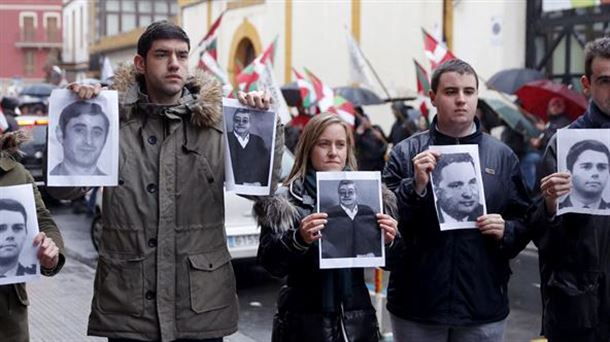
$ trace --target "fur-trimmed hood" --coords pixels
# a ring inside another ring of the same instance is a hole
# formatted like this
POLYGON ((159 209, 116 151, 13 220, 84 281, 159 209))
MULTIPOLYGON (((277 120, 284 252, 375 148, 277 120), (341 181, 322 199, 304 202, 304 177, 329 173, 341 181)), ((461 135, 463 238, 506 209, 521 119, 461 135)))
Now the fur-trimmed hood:
POLYGON ((20 130, 12 132, 4 133, 0 133, 0 158, 13 158, 17 156, 20 152, 19 148, 21 144, 29 140, 29 137, 23 131, 20 130))
MULTIPOLYGON (((183 95, 178 106, 172 106, 172 110, 180 112, 184 112, 188 111, 191 115, 191 122, 198 127, 208 127, 217 126, 222 120, 222 88, 220 82, 210 74, 197 70, 193 75, 189 77, 185 86, 186 90, 183 95)), ((131 106, 138 104, 144 104, 148 106, 163 108, 168 108, 165 106, 150 104, 148 97, 141 89, 140 84, 137 80, 139 77, 133 64, 128 64, 120 67, 115 73, 112 89, 117 90, 119 95, 119 101, 122 105, 131 106)), ((130 110, 121 110, 121 119, 127 119, 130 114, 130 110)))
MULTIPOLYGON (((256 219, 259 226, 264 227, 269 227, 276 232, 282 232, 293 228, 296 221, 301 219, 302 213, 296 203, 301 202, 308 197, 304 192, 304 189, 299 181, 295 181, 287 187, 280 188, 275 195, 262 198, 255 202, 253 209, 253 214, 256 219)), ((398 213, 397 202, 395 194, 391 191, 383 183, 382 188, 382 196, 384 212, 398 220, 398 213)))

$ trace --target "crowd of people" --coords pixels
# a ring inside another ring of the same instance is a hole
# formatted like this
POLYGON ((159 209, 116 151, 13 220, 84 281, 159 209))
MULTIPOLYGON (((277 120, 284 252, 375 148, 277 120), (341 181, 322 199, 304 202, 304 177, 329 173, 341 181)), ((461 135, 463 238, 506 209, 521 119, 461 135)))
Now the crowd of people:
MULTIPOLYGON (((315 210, 317 193, 316 171, 382 170, 384 212, 373 213, 384 240, 389 276, 387 303, 395 341, 503 341, 509 309, 507 286, 511 273, 509 262, 532 240, 539 250, 543 310, 542 333, 552 341, 610 341, 610 216, 583 214, 556 215, 557 199, 571 192, 574 175, 557 171, 556 142, 552 130, 567 123, 553 119, 545 139, 531 143, 542 152, 538 196, 529 193, 518 157, 507 145, 485 133, 482 121, 476 116, 479 82, 473 66, 457 58, 440 65, 432 75, 430 97, 438 113, 432 121, 424 124, 403 103, 392 106, 396 121, 388 138, 359 107, 354 131, 337 116, 326 112, 311 118, 297 138, 291 137, 296 159, 288 178, 277 188, 284 134, 276 134, 271 195, 255 197, 254 209, 261 229, 258 261, 272 274, 286 279, 279 293, 271 340, 277 341, 380 341, 379 327, 361 268, 319 269, 319 244, 330 216, 315 210), (487 213, 474 218, 477 229, 440 230, 430 173, 441 166, 440 153, 427 149, 429 145, 473 144, 478 146, 487 213)), ((132 67, 117 71, 113 87, 120 93, 120 120, 119 185, 105 189, 102 233, 87 334, 116 341, 220 341, 237 330, 238 306, 234 276, 224 232, 223 184, 225 163, 225 130, 222 120, 220 84, 209 75, 191 76, 188 69, 190 39, 180 27, 164 21, 151 24, 140 36, 132 67)), ((33 184, 42 232, 36 239, 43 274, 54 275, 64 263, 62 240, 27 171, 9 154, 17 150, 19 132, 0 135, 0 184, 33 184)), ((610 37, 588 42, 585 51, 585 74, 580 81, 591 100, 587 111, 568 128, 610 128, 610 37)), ((28 341, 27 304, 24 284, 0 286, 0 341, 28 341)), ((265 91, 237 94, 242 104, 259 109, 269 109, 271 96, 265 91)), ((101 90, 100 85, 69 84, 67 88, 84 100, 94 98, 101 90)), ((81 197, 88 188, 51 188, 47 191, 58 198, 68 199, 81 197)), ((560 112, 558 101, 549 110, 560 112)), ((276 131, 283 133, 279 120, 276 131)), ((0 264, 7 259, 0 253, 0 264)), ((351 190, 346 182, 343 192, 351 190)))

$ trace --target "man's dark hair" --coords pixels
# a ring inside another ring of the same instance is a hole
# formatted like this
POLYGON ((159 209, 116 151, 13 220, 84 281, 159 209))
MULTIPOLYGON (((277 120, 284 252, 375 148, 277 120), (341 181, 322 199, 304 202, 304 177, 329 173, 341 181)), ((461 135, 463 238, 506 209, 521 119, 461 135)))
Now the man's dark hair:
POLYGON ((106 136, 108 135, 109 121, 105 114, 102 110, 101 106, 97 104, 92 102, 82 101, 76 101, 64 108, 60 114, 59 123, 62 132, 65 136, 66 132, 66 128, 69 121, 74 118, 78 117, 84 114, 89 115, 100 115, 104 120, 106 136))
POLYGON ((187 43, 190 52, 190 39, 183 29, 177 25, 165 20, 161 21, 154 22, 148 26, 144 32, 140 37, 137 44, 137 54, 145 58, 147 53, 150 49, 154 41, 164 39, 174 39, 181 40, 187 43))
POLYGON ((590 150, 598 152, 603 153, 607 156, 609 163, 610 161, 610 151, 607 146, 600 142, 596 140, 588 139, 579 142, 573 145, 569 150, 566 158, 566 162, 568 170, 573 171, 574 164, 580 155, 585 151, 590 150))
POLYGON ((354 185, 355 187, 355 182, 352 180, 344 179, 339 182, 337 189, 339 190, 342 186, 349 185, 354 185))
POLYGON ((433 177, 433 181, 435 186, 439 186, 439 185, 442 180, 441 171, 447 166, 454 163, 466 162, 471 163, 474 169, 474 161, 472 157, 469 153, 452 153, 448 154, 442 154, 437 163, 435 170, 435 177, 433 177))
POLYGON ((476 81, 476 88, 478 89, 479 82, 477 73, 472 66, 466 62, 462 60, 458 59, 452 59, 442 64, 433 72, 431 80, 431 88, 433 92, 437 91, 442 74, 449 72, 455 72, 461 75, 470 74, 474 76, 476 81))
POLYGON ((610 37, 603 37, 587 43, 584 50, 585 56, 585 75, 589 80, 592 75, 592 65, 593 59, 597 57, 602 58, 610 59, 610 37))
POLYGON ((27 231, 27 214, 25 209, 23 205, 19 202, 15 200, 7 198, 2 198, 4 199, 0 199, 0 211, 9 211, 18 212, 22 214, 24 218, 24 222, 26 227, 26 233, 27 231))
POLYGON ((237 114, 241 114, 243 113, 247 114, 251 116, 251 110, 250 110, 246 108, 237 108, 235 112, 233 113, 233 117, 234 119, 237 114))

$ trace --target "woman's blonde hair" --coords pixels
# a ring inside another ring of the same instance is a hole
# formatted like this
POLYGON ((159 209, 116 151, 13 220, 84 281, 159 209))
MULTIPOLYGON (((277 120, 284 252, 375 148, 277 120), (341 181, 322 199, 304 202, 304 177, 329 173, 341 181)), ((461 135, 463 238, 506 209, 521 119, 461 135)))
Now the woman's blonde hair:
POLYGON ((304 178, 309 167, 311 167, 310 155, 311 151, 326 128, 334 124, 339 124, 344 128, 346 135, 346 147, 347 149, 346 164, 351 170, 357 170, 357 163, 354 152, 354 143, 352 129, 337 115, 330 113, 323 113, 313 117, 307 124, 302 132, 295 150, 295 161, 285 184, 289 184, 299 177, 304 178))

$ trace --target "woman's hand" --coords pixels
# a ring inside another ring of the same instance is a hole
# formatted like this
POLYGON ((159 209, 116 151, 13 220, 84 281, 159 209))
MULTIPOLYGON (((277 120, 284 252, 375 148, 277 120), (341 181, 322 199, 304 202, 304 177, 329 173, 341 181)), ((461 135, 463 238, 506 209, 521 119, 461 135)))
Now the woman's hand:
POLYGON ((259 110, 269 110, 270 105, 273 101, 270 92, 265 90, 266 91, 253 91, 246 93, 242 91, 238 91, 237 98, 241 104, 249 106, 259 110))
POLYGON ((314 213, 307 216, 302 219, 299 228, 299 232, 304 241, 308 244, 320 239, 322 235, 321 232, 327 222, 327 213, 314 213))
POLYGON ((397 221, 390 216, 386 214, 379 213, 376 214, 378 223, 380 228, 383 232, 384 236, 384 242, 387 244, 391 243, 394 239, 397 233, 397 221))

